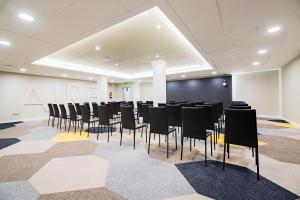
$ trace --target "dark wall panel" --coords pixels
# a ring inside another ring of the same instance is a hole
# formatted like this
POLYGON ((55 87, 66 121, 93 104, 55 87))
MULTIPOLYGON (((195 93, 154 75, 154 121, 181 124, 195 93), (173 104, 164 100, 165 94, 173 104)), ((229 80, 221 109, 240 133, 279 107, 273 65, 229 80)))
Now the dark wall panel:
POLYGON ((208 101, 206 102, 213 101, 223 101, 225 106, 229 105, 232 100, 232 76, 223 76, 219 77, 204 78, 187 80, 169 81, 167 83, 167 101, 208 101), (225 80, 229 86, 225 87, 223 85, 223 81, 225 80))

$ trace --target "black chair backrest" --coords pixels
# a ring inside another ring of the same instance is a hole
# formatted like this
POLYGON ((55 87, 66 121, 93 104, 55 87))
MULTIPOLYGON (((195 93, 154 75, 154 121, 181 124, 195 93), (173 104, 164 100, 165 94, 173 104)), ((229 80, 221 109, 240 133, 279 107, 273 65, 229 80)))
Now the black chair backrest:
POLYGON ((142 104, 142 108, 140 109, 142 109, 143 123, 149 123, 149 107, 152 107, 152 104, 142 104))
POLYGON ((231 105, 227 108, 232 109, 251 109, 251 106, 233 106, 231 105))
POLYGON ((76 121, 77 119, 77 114, 75 108, 73 104, 68 104, 70 121, 71 120, 76 121))
POLYGON ((118 107, 117 102, 112 102, 110 103, 112 111, 112 112, 114 115, 118 115, 118 107))
POLYGON ((75 106, 77 115, 81 115, 80 104, 79 103, 75 103, 75 106))
POLYGON ((162 107, 166 106, 166 103, 158 103, 158 107, 162 107))
POLYGON ((135 127, 135 120, 134 116, 133 107, 131 106, 121 106, 121 120, 122 128, 129 129, 135 129, 136 125, 135 127))
POLYGON ((183 120, 182 131, 183 137, 188 137, 198 139, 206 139, 206 115, 205 110, 204 108, 196 107, 185 107, 183 108, 182 109, 182 122, 183 120))
POLYGON ((169 126, 173 126, 180 127, 182 126, 182 110, 181 110, 182 108, 180 104, 175 104, 173 105, 167 104, 166 108, 167 112, 167 114, 169 126))
POLYGON ((197 105, 196 107, 204 108, 205 112, 206 120, 206 129, 210 130, 214 130, 214 115, 213 110, 214 112, 213 105, 197 105))
POLYGON ((92 103, 93 113, 93 117, 98 117, 98 110, 97 106, 98 106, 96 102, 94 102, 92 103))
POLYGON ((176 104, 176 102, 174 101, 167 101, 167 104, 176 104))
POLYGON ((91 113, 90 105, 89 102, 85 102, 83 105, 87 106, 89 113, 91 113))
POLYGON ((126 103, 134 108, 134 102, 132 101, 127 101, 129 102, 124 102, 126 103))
POLYGON ((67 114, 64 104, 59 104, 61 116, 61 118, 66 119, 67 119, 67 114))
POLYGON ((231 105, 235 105, 248 104, 246 102, 242 101, 233 101, 232 100, 231 105))
POLYGON ((84 105, 80 105, 80 107, 82 118, 82 122, 89 123, 90 121, 90 112, 89 108, 86 104, 84 105))
POLYGON ((48 104, 49 112, 49 116, 54 116, 54 112, 52 104, 48 104))
POLYGON ((153 101, 146 101, 146 104, 152 104, 153 106, 153 101))
POLYGON ((105 105, 105 102, 100 102, 100 105, 105 105))
POLYGON ((99 124, 102 125, 109 125, 110 123, 110 119, 112 115, 112 112, 111 107, 104 105, 100 105, 102 106, 98 106, 99 120, 99 124))
POLYGON ((55 118, 56 117, 60 117, 60 114, 57 104, 51 104, 53 105, 54 113, 55 118))
POLYGON ((194 101, 195 105, 202 105, 206 102, 202 101, 195 101, 195 103, 194 101))
POLYGON ((217 101, 214 102, 212 103, 217 105, 216 109, 218 109, 216 111, 219 118, 223 113, 223 102, 215 102, 217 101))
POLYGON ((214 103, 207 103, 203 105, 211 105, 213 108, 213 113, 214 123, 218 123, 218 117, 219 119, 218 112, 218 105, 214 103))
POLYGON ((194 107, 196 105, 193 103, 181 103, 181 107, 194 107))
POLYGON ((150 131, 151 133, 155 133, 167 135, 169 132, 168 133, 169 127, 168 123, 166 107, 149 107, 149 113, 150 131))
POLYGON ((142 114, 142 106, 143 102, 141 101, 137 101, 137 108, 139 116, 139 117, 143 117, 142 114))
POLYGON ((254 147, 256 148, 258 144, 257 133, 257 127, 256 110, 246 110, 230 109, 226 109, 225 112, 226 117, 225 122, 225 142, 227 142, 231 144, 244 145, 242 146, 254 147))

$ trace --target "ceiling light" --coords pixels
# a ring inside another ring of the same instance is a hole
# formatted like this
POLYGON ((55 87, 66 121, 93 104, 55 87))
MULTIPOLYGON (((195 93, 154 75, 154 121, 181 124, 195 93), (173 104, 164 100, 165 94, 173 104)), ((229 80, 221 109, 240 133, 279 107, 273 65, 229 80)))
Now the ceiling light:
POLYGON ((114 80, 110 80, 110 82, 114 82, 114 80))
POLYGON ((12 44, 8 41, 2 40, 0 40, 0 45, 5 46, 10 46, 12 44))
POLYGON ((266 49, 262 49, 258 51, 258 54, 263 54, 267 53, 267 50, 266 49))
POLYGON ((26 72, 28 70, 25 68, 20 68, 20 70, 18 71, 22 72, 26 72))
POLYGON ((269 33, 273 33, 281 30, 281 27, 279 26, 275 26, 270 28, 266 31, 269 33))
POLYGON ((159 58, 159 55, 157 54, 156 53, 155 58, 159 58))
POLYGON ((101 48, 100 46, 96 46, 96 48, 95 48, 97 51, 102 49, 101 48))
POLYGON ((115 66, 118 66, 120 64, 116 63, 115 62, 115 66))
POLYGON ((68 75, 64 73, 60 75, 64 76, 62 77, 66 77, 68 75))
POLYGON ((89 77, 89 80, 93 80, 93 77, 89 77))
POLYGON ((138 82, 141 82, 143 80, 138 80, 138 82))
POLYGON ((252 65, 256 66, 260 64, 259 62, 253 62, 252 65))
POLYGON ((34 17, 30 15, 22 13, 19 13, 18 16, 20 19, 31 22, 34 21, 34 17))
POLYGON ((162 27, 160 25, 156 25, 156 28, 159 29, 162 27))
POLYGON ((183 75, 180 76, 183 78, 185 78, 187 76, 183 74, 183 75))
POLYGON ((215 71, 212 72, 213 76, 214 75, 218 73, 215 71))

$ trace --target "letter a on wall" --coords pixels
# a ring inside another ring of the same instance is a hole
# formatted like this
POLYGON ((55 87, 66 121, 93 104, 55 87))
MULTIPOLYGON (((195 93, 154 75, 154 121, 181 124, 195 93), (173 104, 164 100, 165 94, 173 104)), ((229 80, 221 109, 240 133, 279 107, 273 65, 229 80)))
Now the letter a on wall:
POLYGON ((21 99, 20 99, 16 108, 13 114, 16 115, 22 114, 21 113, 22 111, 24 106, 29 105, 38 105, 42 106, 45 112, 47 112, 47 107, 45 103, 42 99, 38 92, 36 87, 34 81, 32 80, 26 89, 25 93, 21 96, 21 99))

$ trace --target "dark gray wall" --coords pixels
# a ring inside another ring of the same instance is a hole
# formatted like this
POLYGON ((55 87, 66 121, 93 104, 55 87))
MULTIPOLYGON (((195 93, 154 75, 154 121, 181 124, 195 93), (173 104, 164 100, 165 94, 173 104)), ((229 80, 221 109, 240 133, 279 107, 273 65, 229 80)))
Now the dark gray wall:
POLYGON ((219 77, 215 77, 195 79, 188 80, 168 81, 167 84, 167 101, 208 101, 206 102, 215 101, 223 101, 225 107, 231 103, 232 99, 232 76, 221 76, 219 77), (224 79, 228 84, 227 88, 223 86, 224 79))

